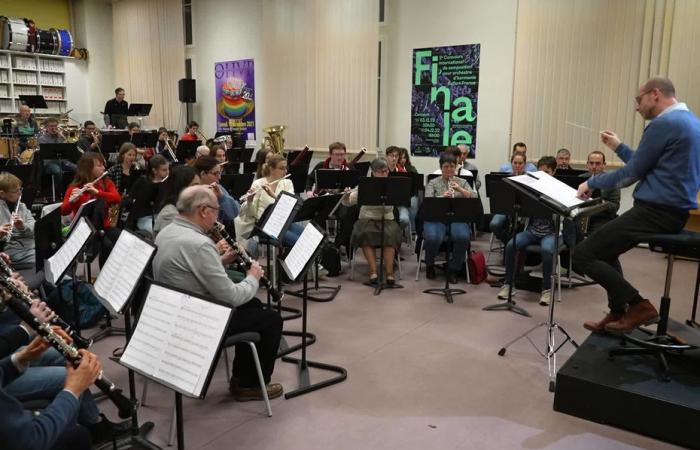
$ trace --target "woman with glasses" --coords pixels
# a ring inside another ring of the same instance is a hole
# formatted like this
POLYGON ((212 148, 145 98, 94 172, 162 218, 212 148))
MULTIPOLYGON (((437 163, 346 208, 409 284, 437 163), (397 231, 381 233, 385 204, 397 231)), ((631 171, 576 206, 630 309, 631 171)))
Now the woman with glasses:
POLYGON ((14 175, 4 171, 0 176, 0 214, 0 243, 4 243, 4 252, 11 258, 11 264, 14 269, 30 269, 35 267, 34 219, 29 209, 20 200, 22 192, 22 184, 20 179, 14 175))
POLYGON ((225 225, 229 224, 239 215, 240 209, 240 204, 228 193, 224 187, 220 185, 220 181, 223 169, 215 157, 209 156, 205 156, 197 159, 193 166, 200 179, 201 184, 211 186, 218 200, 220 209, 219 211, 218 220, 225 225))
MULTIPOLYGON (((282 191, 294 194, 294 187, 292 181, 284 178, 287 174, 287 162, 284 156, 280 154, 272 154, 267 159, 262 171, 263 177, 254 181, 248 193, 256 192, 242 205, 240 214, 235 222, 237 236, 244 238, 248 236, 252 230, 255 223, 260 219, 267 208, 274 203, 282 191)), ((303 231, 303 227, 298 223, 292 223, 287 230, 281 240, 284 246, 290 247, 294 245, 303 231)))

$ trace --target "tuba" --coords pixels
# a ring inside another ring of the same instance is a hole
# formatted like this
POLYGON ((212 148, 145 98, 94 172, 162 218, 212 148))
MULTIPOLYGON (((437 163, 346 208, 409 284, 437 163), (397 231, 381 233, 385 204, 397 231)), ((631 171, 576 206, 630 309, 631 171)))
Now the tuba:
POLYGON ((270 145, 272 150, 274 154, 279 154, 283 153, 284 149, 284 143, 283 132, 287 127, 284 125, 275 125, 263 129, 264 132, 268 133, 270 145))

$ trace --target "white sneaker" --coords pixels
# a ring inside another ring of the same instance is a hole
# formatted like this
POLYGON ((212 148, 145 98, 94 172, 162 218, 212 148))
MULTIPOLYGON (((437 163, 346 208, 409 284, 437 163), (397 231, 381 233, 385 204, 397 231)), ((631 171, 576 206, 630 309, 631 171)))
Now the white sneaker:
MULTIPOLYGON (((497 295, 499 299, 507 300, 508 298, 510 286, 509 284, 504 284, 503 286, 497 295)), ((515 296, 516 291, 514 287, 512 290, 512 296, 515 296)))
POLYGON ((550 302, 551 298, 551 289, 546 290, 542 291, 540 299, 539 304, 543 306, 548 306, 550 302))

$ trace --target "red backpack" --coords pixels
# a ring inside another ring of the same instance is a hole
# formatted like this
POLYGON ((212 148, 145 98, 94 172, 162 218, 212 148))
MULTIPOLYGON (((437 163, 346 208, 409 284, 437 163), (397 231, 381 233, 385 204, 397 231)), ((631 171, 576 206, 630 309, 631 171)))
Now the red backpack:
POLYGON ((486 258, 482 252, 478 252, 472 251, 468 258, 468 266, 470 281, 473 284, 479 284, 484 281, 487 277, 486 262, 486 258))

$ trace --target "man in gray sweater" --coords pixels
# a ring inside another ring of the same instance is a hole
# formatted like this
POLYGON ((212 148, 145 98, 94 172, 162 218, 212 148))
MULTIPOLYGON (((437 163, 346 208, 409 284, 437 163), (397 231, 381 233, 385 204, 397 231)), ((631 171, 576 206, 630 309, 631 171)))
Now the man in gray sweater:
MULTIPOLYGON (((254 262, 248 270, 246 278, 239 283, 233 283, 223 268, 237 257, 231 249, 220 256, 214 241, 206 235, 217 221, 219 206, 216 196, 208 186, 191 186, 182 191, 176 206, 180 214, 158 233, 155 243, 159 247, 152 264, 155 279, 168 285, 205 296, 210 296, 235 308, 227 333, 256 332, 260 334, 261 339, 257 347, 263 374, 267 387, 268 397, 273 398, 280 396, 283 391, 281 384, 270 382, 281 337, 282 325, 281 317, 276 311, 264 309, 262 303, 255 297, 263 271, 258 263, 254 262)), ((263 399, 259 387, 253 359, 249 346, 243 344, 236 346, 230 389, 236 399, 242 401, 263 399)))

